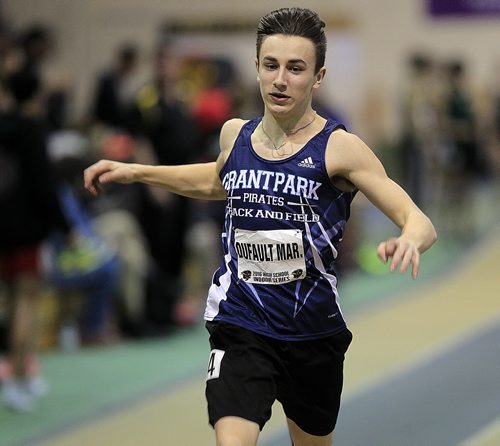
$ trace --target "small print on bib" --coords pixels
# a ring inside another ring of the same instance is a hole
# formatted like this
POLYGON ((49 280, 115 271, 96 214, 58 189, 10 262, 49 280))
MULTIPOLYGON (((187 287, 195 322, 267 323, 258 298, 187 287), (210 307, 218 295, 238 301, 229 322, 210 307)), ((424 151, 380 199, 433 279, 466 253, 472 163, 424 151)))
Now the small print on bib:
POLYGON ((238 278, 249 283, 271 285, 278 285, 304 278, 306 274, 302 231, 297 229, 250 231, 239 229, 235 229, 235 247, 238 257, 238 278))

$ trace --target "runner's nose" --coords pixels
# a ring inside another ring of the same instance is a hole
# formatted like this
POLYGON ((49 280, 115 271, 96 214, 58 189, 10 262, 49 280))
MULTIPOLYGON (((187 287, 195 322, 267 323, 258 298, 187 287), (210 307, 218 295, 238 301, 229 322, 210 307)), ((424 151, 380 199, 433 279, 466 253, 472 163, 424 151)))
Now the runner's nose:
POLYGON ((282 92, 286 90, 287 86, 286 79, 286 71, 283 67, 277 71, 276 77, 273 82, 273 84, 276 88, 282 92))

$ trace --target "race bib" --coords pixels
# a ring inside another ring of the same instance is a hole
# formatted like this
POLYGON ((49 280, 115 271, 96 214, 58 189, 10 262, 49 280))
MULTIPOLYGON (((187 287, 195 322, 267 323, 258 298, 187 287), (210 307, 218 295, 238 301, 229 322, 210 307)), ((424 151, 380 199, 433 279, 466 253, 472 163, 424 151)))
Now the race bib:
POLYGON ((297 229, 252 231, 235 229, 235 247, 238 257, 238 278, 246 282, 258 284, 277 285, 304 278, 306 274, 302 231, 297 229))

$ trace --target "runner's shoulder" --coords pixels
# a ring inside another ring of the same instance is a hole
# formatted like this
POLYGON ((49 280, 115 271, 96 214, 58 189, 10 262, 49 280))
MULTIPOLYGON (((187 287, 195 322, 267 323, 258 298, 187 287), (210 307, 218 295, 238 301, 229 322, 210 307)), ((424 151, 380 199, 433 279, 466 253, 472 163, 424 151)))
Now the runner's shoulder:
POLYGON ((222 152, 230 151, 234 145, 237 137, 243 126, 249 120, 238 119, 240 118, 234 118, 226 121, 222 127, 220 134, 220 144, 222 152))

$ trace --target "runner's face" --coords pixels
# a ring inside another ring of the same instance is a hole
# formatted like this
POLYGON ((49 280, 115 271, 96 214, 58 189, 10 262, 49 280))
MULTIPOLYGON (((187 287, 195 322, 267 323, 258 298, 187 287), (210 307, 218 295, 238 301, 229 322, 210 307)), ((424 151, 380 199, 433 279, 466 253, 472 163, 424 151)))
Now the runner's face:
POLYGON ((314 44, 307 38, 279 34, 269 36, 265 38, 260 49, 259 58, 256 62, 261 93, 265 105, 272 113, 287 114, 294 110, 304 112, 311 102, 313 89, 318 87, 324 77, 325 69, 323 68, 315 74, 315 64, 316 60, 314 44))

